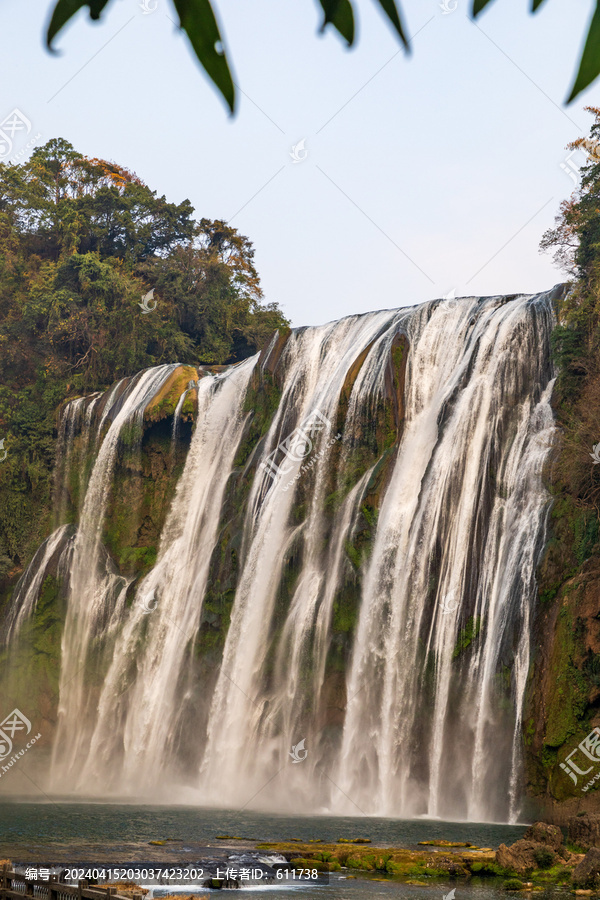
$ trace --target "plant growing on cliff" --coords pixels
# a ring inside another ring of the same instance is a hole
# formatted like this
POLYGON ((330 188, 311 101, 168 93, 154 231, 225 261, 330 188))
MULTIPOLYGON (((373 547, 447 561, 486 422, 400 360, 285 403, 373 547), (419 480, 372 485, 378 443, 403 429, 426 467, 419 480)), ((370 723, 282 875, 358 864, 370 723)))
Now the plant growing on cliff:
POLYGON ((558 766, 571 746, 571 738, 588 733, 591 719, 597 715, 598 679, 594 614, 589 599, 600 549, 600 469, 591 454, 600 437, 600 149, 600 108, 588 107, 593 119, 589 138, 576 140, 570 147, 584 149, 589 153, 579 188, 561 205, 554 227, 543 236, 541 250, 553 252, 556 263, 572 278, 562 299, 557 300, 557 323, 552 336, 552 346, 558 374, 552 400, 561 435, 546 470, 546 480, 554 498, 550 518, 551 534, 540 570, 540 595, 543 606, 536 627, 536 642, 546 650, 536 656, 529 687, 526 740, 529 787, 534 794, 549 794, 553 801, 568 801, 575 788, 558 766))
POLYGON ((261 349, 277 328, 289 326, 276 303, 264 304, 251 241, 220 220, 194 219, 191 201, 169 202, 122 165, 82 155, 63 139, 54 139, 34 151, 28 162, 14 166, 0 164, 0 439, 6 439, 7 457, 0 467, 0 596, 7 576, 15 576, 48 531, 50 481, 54 460, 57 409, 65 399, 108 387, 118 379, 163 362, 218 364, 237 362, 261 349), (151 314, 140 313, 139 300, 154 287, 158 304, 151 314))
MULTIPOLYGON (((587 107, 594 118, 589 139, 577 139, 569 147, 588 149, 588 163, 582 170, 581 186, 570 198, 562 203, 554 228, 546 232, 541 243, 541 250, 554 252, 555 262, 573 277, 569 292, 559 307, 558 323, 552 338, 554 357, 560 370, 555 391, 555 400, 559 421, 564 430, 561 452, 554 471, 554 482, 565 484, 569 496, 580 509, 594 510, 595 519, 600 518, 600 472, 590 459, 591 448, 599 441, 600 401, 600 149, 600 108, 587 107)), ((584 530, 587 535, 597 534, 594 525, 587 521, 577 523, 574 540, 581 542, 584 530)), ((587 556, 591 549, 587 538, 587 556)))

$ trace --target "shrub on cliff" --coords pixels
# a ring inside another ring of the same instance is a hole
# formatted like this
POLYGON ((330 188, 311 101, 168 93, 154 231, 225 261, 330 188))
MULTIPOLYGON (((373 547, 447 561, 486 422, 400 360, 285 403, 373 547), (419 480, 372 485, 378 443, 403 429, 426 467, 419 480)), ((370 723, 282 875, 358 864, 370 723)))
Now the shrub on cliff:
MULTIPOLYGON (((582 168, 581 187, 562 203, 554 228, 545 233, 540 246, 544 251, 553 251, 556 263, 573 277, 571 289, 560 305, 558 323, 553 335, 553 351, 559 371, 555 392, 555 400, 559 421, 564 430, 561 451, 554 470, 554 481, 563 483, 568 493, 580 507, 594 512, 597 521, 600 508, 600 467, 593 465, 590 456, 600 438, 600 108, 588 107, 594 118, 589 138, 580 138, 569 146, 588 150, 588 163, 582 168)), ((589 522, 581 525, 594 539, 584 547, 588 557, 598 538, 598 528, 590 526, 589 522)))

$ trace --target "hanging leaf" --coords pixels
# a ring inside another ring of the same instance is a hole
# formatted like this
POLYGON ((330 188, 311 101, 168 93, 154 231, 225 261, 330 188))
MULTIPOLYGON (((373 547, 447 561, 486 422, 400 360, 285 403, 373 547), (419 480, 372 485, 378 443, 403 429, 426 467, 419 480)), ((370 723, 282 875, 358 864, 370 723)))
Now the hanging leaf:
POLYGON ((99 19, 102 11, 110 0, 75 0, 58 0, 54 8, 48 28, 46 40, 49 49, 54 38, 69 20, 83 7, 89 7, 91 19, 95 20, 99 19))
POLYGON ((591 84, 600 73, 600 0, 596 0, 596 8, 591 21, 577 76, 571 92, 567 102, 570 103, 577 95, 591 84))
POLYGON ((402 23, 399 11, 394 0, 375 0, 385 13, 391 22, 407 50, 410 51, 409 43, 406 37, 402 23))
POLYGON ((489 4, 493 0, 473 0, 473 6, 472 13, 473 17, 477 17, 489 4))
POLYGON ((319 0, 324 12, 324 19, 321 30, 322 32, 328 24, 332 24, 340 34, 347 42, 349 47, 354 43, 355 30, 354 15, 350 0, 319 0))
POLYGON ((235 90, 229 66, 223 48, 219 28, 211 4, 208 0, 173 0, 176 9, 179 16, 182 29, 186 32, 197 58, 209 76, 224 98, 233 113, 235 103, 235 90))
POLYGON ((532 0, 532 12, 536 12, 539 7, 540 7, 545 0, 532 0))

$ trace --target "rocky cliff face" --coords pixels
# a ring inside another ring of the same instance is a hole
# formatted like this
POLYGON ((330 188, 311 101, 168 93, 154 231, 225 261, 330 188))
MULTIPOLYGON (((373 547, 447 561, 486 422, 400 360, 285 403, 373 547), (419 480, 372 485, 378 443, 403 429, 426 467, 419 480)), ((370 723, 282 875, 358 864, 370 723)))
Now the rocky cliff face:
POLYGON ((552 667, 563 666, 571 682, 575 635, 573 623, 556 615, 569 562, 558 539, 543 565, 541 610, 534 624, 535 571, 547 502, 539 474, 553 427, 549 404, 551 296, 530 297, 466 298, 457 305, 426 304, 413 310, 383 312, 277 336, 260 356, 224 371, 173 365, 139 373, 105 393, 70 401, 60 417, 53 534, 5 607, 4 632, 18 635, 3 652, 3 695, 43 724, 44 741, 70 748, 84 786, 111 759, 103 778, 144 776, 152 785, 165 768, 193 784, 206 760, 229 788, 245 767, 244 783, 265 784, 274 755, 289 756, 289 744, 307 733, 316 748, 302 772, 327 764, 338 769, 361 804, 416 813, 459 809, 472 818, 519 805, 519 714, 527 670, 531 629, 549 669, 533 664, 526 713, 530 791, 542 799, 549 779, 535 757, 570 732, 561 719, 564 683, 552 681, 552 667), (318 434, 294 444, 315 409, 325 411, 329 440, 318 434), (295 478, 271 481, 272 461, 295 478), (227 724, 224 715, 248 698, 256 698, 227 724), (548 696, 540 716, 535 704, 544 691, 548 696), (69 716, 57 717, 58 698, 69 716), (232 777, 221 778, 224 759, 232 777), (498 789, 509 773, 510 790, 498 789))
MULTIPOLYGON (((600 559, 591 558, 561 586, 553 600, 546 599, 542 590, 534 632, 533 664, 530 675, 524 733, 527 766, 528 790, 535 806, 545 819, 560 824, 566 824, 568 818, 582 811, 600 812, 600 793, 589 783, 600 770, 600 759, 595 747, 596 734, 582 752, 579 747, 600 723, 600 559), (571 754, 575 769, 570 766, 568 758, 571 754), (571 774, 561 767, 561 763, 569 767, 571 774)), ((548 558, 542 570, 547 574, 548 558)), ((554 551, 551 544, 548 556, 554 551)))
POLYGON ((600 573, 599 504, 600 472, 592 453, 600 435, 600 353, 595 336, 594 319, 588 309, 584 314, 569 294, 556 297, 558 322, 563 321, 564 306, 579 309, 578 324, 558 325, 555 331, 562 364, 554 391, 553 405, 560 432, 545 472, 545 481, 553 497, 547 546, 539 570, 539 601, 532 631, 532 657, 524 715, 524 734, 527 792, 531 800, 530 813, 564 825, 571 816, 586 812, 599 812, 600 752, 598 745, 600 722, 600 573), (569 356, 564 349, 571 341, 574 348, 569 356))

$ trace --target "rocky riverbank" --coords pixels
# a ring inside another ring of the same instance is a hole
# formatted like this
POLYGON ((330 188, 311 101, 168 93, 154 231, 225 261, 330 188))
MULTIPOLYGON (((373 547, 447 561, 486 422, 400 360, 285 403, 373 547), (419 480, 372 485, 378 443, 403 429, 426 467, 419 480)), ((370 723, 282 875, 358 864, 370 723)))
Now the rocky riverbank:
MULTIPOLYGON (((267 881, 281 867, 339 874, 344 879, 363 878, 399 881, 406 884, 425 886, 440 883, 482 884, 478 879, 486 879, 494 889, 530 892, 542 891, 551 886, 580 894, 600 896, 600 817, 585 814, 571 818, 565 833, 556 825, 538 822, 529 827, 520 838, 509 845, 502 843, 497 847, 480 847, 463 840, 427 839, 407 847, 392 843, 374 846, 368 837, 340 838, 336 841, 311 840, 263 841, 223 834, 202 845, 169 838, 119 846, 124 859, 142 861, 148 866, 165 862, 199 866, 207 873, 244 865, 260 867, 267 881)), ((89 858, 101 864, 105 855, 114 856, 114 848, 100 852, 97 846, 89 846, 89 858)), ((47 860, 60 881, 67 875, 64 865, 47 860)), ((229 887, 245 887, 232 883, 229 887)))
POLYGON ((310 866, 329 871, 353 870, 399 877, 408 883, 426 883, 423 879, 468 880, 475 876, 501 879, 506 890, 537 891, 549 885, 560 885, 580 893, 600 893, 600 817, 584 815, 569 820, 567 841, 558 826, 537 822, 526 831, 522 838, 510 845, 500 844, 498 849, 476 847, 463 842, 437 841, 420 841, 423 849, 415 850, 396 847, 372 847, 360 841, 339 841, 335 844, 295 843, 268 843, 257 845, 257 849, 279 853, 295 866, 310 866))

